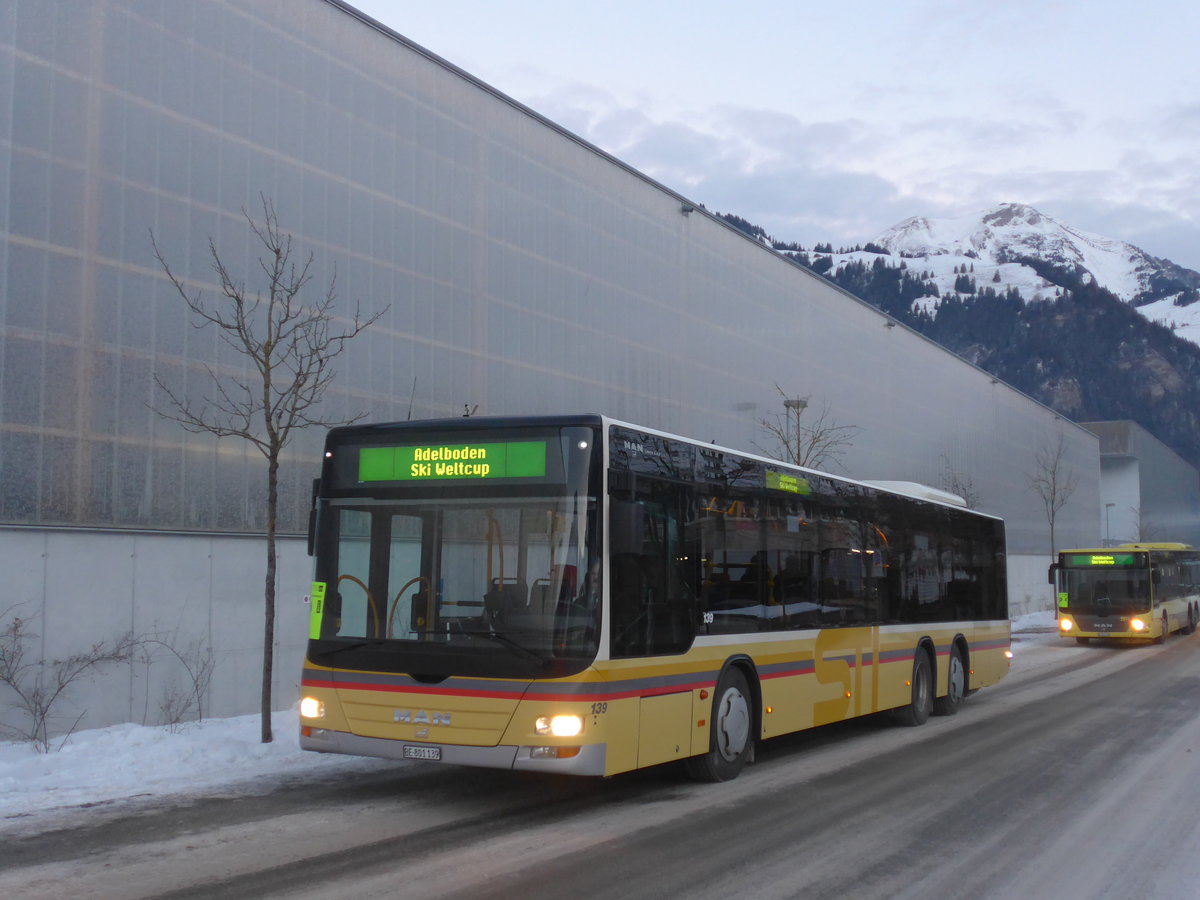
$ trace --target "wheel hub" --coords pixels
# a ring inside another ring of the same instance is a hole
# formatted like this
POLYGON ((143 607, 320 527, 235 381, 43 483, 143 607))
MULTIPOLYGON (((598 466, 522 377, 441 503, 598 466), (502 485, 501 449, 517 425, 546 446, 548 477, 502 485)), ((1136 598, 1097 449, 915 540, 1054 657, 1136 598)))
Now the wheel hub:
POLYGON ((749 734, 750 720, 749 707, 746 699, 740 691, 731 688, 722 697, 716 721, 717 743, 718 750, 724 759, 731 761, 737 758, 745 748, 749 734))

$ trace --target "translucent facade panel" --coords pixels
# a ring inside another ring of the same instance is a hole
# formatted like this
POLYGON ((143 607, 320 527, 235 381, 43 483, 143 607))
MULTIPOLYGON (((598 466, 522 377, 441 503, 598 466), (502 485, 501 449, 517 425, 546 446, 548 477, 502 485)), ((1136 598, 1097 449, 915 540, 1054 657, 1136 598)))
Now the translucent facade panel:
MULTIPOLYGON (((270 198, 300 265, 312 254, 310 292, 321 297, 336 278, 338 326, 386 310, 373 330, 348 344, 321 412, 329 419, 410 417, 595 411, 749 450, 764 442, 761 421, 781 410, 777 388, 830 406, 837 421, 857 428, 841 466, 852 475, 938 482, 945 460, 975 477, 985 508, 1009 519, 1013 552, 1042 552, 1038 505, 1024 487, 1040 435, 1059 429, 1068 437, 1072 462, 1087 479, 1098 466, 1094 441, 1045 410, 903 328, 886 329, 880 315, 698 210, 685 215, 681 198, 333 3, 202 0, 184 5, 136 0, 16 0, 0 18, 0 411, 0 514, 5 522, 243 531, 262 529, 266 467, 255 450, 187 432, 154 411, 167 401, 155 378, 197 401, 213 391, 206 370, 246 378, 246 361, 209 329, 197 329, 156 261, 149 235, 191 293, 219 300, 208 239, 232 274, 255 291, 261 252, 245 222, 270 198)), ((302 531, 321 435, 298 435, 284 462, 283 529, 302 531)), ((1058 533, 1087 535, 1096 498, 1089 487, 1066 510, 1058 533)))

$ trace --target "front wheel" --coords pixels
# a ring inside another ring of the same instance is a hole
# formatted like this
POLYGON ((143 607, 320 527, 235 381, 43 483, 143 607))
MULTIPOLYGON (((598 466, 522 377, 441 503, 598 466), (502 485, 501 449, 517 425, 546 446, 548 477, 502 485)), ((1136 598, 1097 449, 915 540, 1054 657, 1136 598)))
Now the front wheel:
POLYGON ((909 705, 897 709, 894 714, 898 723, 905 726, 919 726, 927 721, 931 713, 933 693, 933 672, 928 653, 922 648, 918 648, 915 656, 910 684, 911 688, 911 701, 909 705))
POLYGON ((720 677, 714 697, 710 728, 710 746, 707 753, 686 760, 685 765, 690 776, 698 781, 719 782, 731 780, 738 775, 750 756, 752 745, 753 706, 746 678, 738 668, 731 667, 720 677))
POLYGON ((948 685, 947 694, 943 697, 933 698, 933 712, 938 715, 943 716, 953 715, 957 713, 966 694, 967 674, 959 645, 953 645, 951 651, 948 666, 948 685))

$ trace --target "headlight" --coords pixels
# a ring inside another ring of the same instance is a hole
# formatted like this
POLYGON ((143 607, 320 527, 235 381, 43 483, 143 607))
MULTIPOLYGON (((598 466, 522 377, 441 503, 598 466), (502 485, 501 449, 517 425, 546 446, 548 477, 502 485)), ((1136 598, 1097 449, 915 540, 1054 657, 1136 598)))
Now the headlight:
POLYGON ((325 707, 323 702, 313 697, 304 697, 300 702, 300 716, 303 718, 322 718, 325 714, 325 707))
POLYGON ((559 715, 540 717, 536 720, 535 729, 537 734, 561 737, 573 737, 579 735, 583 729, 583 719, 580 715, 568 714, 559 714, 559 715))
POLYGON ((1068 618, 1059 618, 1059 627, 1062 632, 1070 632, 1074 626, 1074 624, 1072 620, 1068 618))
POLYGON ((1146 621, 1136 618, 1130 620, 1130 628, 1134 631, 1139 632, 1144 631, 1147 627, 1146 621))

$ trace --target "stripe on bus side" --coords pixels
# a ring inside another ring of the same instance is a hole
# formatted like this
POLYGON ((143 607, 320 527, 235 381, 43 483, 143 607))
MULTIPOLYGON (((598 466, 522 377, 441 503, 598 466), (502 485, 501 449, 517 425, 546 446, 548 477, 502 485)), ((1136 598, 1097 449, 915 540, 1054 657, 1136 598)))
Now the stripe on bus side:
MULTIPOLYGON (((305 666, 301 684, 306 687, 434 696, 474 697, 507 700, 562 700, 582 702, 602 702, 635 697, 654 696, 715 687, 724 658, 693 661, 700 666, 690 671, 660 675, 638 674, 622 677, 619 669, 607 669, 607 680, 568 682, 450 678, 440 686, 423 683, 402 674, 339 671, 312 666, 305 666)), ((801 650, 792 658, 774 662, 789 651, 777 649, 771 654, 761 643, 750 649, 750 656, 760 657, 755 663, 760 680, 771 680, 816 674, 817 668, 811 651, 801 650)), ((822 656, 822 663, 843 662, 851 669, 914 661, 916 649, 914 644, 891 650, 848 652, 841 646, 822 656)), ((970 653, 1007 649, 1011 644, 1006 637, 968 643, 970 653)), ((652 668, 689 664, 686 657, 676 657, 657 664, 652 668)), ((950 655, 951 643, 936 645, 936 656, 943 657, 950 655)), ((894 637, 881 629, 880 638, 894 637)), ((643 672, 651 666, 641 666, 643 672)))
POLYGON ((453 696, 513 700, 561 700, 581 702, 602 702, 634 697, 661 695, 714 687, 719 673, 715 670, 666 675, 634 677, 607 682, 580 682, 568 683, 517 681, 502 682, 468 679, 448 679, 449 684, 433 685, 418 682, 406 676, 374 673, 344 673, 313 670, 306 670, 302 685, 309 687, 435 696, 453 696))

